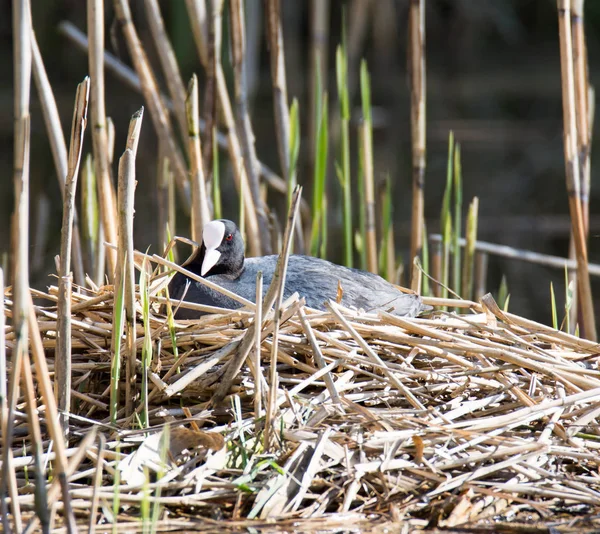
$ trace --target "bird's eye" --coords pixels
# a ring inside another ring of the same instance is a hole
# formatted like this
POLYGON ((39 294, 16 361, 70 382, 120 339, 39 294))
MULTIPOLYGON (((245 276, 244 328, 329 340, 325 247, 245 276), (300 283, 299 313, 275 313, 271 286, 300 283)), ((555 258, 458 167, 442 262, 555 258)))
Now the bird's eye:
POLYGON ((232 241, 233 237, 233 235, 232 234, 228 234, 226 237, 227 242, 228 241, 232 241))

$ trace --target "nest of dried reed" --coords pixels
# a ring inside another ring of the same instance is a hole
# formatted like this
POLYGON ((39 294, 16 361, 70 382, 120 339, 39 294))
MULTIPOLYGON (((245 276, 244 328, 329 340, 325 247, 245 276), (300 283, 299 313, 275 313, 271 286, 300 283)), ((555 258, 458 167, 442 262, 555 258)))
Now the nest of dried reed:
MULTIPOLYGON (((256 311, 244 309, 205 316, 198 321, 170 323, 154 309, 143 327, 138 289, 137 371, 132 412, 128 415, 122 386, 116 420, 110 419, 112 309, 114 294, 112 285, 93 291, 81 289, 72 293, 72 383, 73 409, 68 420, 69 501, 53 500, 48 521, 59 527, 69 513, 78 525, 92 524, 102 532, 118 521, 117 530, 174 529, 214 530, 276 527, 292 530, 355 528, 374 531, 401 522, 409 528, 491 527, 495 521, 524 521, 530 529, 553 527, 563 530, 600 527, 599 437, 596 420, 600 413, 600 373, 597 368, 598 345, 500 310, 489 296, 481 302, 451 301, 462 313, 435 311, 431 317, 410 319, 345 309, 331 302, 326 313, 305 308, 302 299, 292 297, 281 309, 276 359, 272 360, 274 314, 263 316, 260 339, 252 329, 256 311), (261 352, 251 351, 221 403, 213 400, 247 335, 252 335, 261 352), (153 349, 148 371, 148 429, 140 429, 141 351, 149 331, 153 349)), ((25 522, 37 513, 32 487, 36 477, 32 438, 22 398, 18 400, 9 470, 14 483, 9 508, 25 522)), ((34 307, 51 377, 54 369, 58 288, 53 286, 45 293, 33 290, 33 297, 51 303, 34 307)), ((43 410, 41 428, 44 466, 51 466, 55 458, 43 410)), ((14 348, 14 332, 6 327, 6 346, 14 348)), ((431 305, 448 305, 448 301, 426 299, 431 305)), ((56 479, 49 490, 59 494, 56 479)), ((12 302, 5 297, 9 317, 12 302)))

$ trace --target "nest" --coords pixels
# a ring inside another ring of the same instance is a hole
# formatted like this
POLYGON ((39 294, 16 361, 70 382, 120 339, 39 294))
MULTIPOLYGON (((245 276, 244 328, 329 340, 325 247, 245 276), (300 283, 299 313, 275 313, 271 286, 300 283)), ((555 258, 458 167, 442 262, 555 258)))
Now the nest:
MULTIPOLYGON (((108 530, 117 519, 119 530, 182 529, 220 532, 249 528, 272 530, 302 531, 351 529, 380 531, 402 523, 406 529, 495 528, 500 521, 516 528, 571 530, 600 527, 599 437, 596 420, 600 413, 600 379, 596 344, 500 310, 489 296, 480 303, 423 299, 438 308, 430 317, 411 319, 346 309, 332 302, 325 312, 308 309, 297 296, 282 305, 277 326, 273 312, 263 316, 260 340, 254 330, 255 312, 248 308, 208 315, 192 322, 170 322, 154 308, 144 324, 138 299, 135 374, 121 378, 114 419, 110 421, 111 337, 113 329, 113 287, 72 293, 72 410, 68 420, 69 504, 78 525, 96 524, 98 531, 108 530), (252 347, 222 399, 217 395, 248 337, 253 336, 252 347), (143 411, 150 427, 140 429, 143 411), (440 305, 459 307, 447 312, 440 305), (141 356, 151 348, 151 358, 141 356)), ((34 447, 22 396, 17 403, 10 467, 18 490, 12 494, 25 521, 34 516, 34 447)), ((57 306, 35 306, 50 377, 54 371, 57 306)), ((43 460, 52 464, 55 457, 41 409, 43 460)), ((61 525, 66 513, 60 499, 53 504, 52 525, 61 525)), ((43 293, 33 290, 33 297, 57 301, 57 287, 43 293)), ((5 329, 8 350, 15 346, 14 332, 5 329)), ((59 494, 56 479, 48 490, 59 494)), ((124 362, 131 347, 121 348, 124 362)))

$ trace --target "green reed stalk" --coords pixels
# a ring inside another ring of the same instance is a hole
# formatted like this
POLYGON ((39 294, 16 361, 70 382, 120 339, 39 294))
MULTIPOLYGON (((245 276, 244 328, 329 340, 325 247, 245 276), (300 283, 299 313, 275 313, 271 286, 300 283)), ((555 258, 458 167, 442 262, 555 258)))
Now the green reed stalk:
POLYGON ((319 246, 321 243, 321 257, 325 256, 322 249, 326 248, 326 183, 328 152, 328 100, 327 93, 323 93, 320 99, 320 102, 316 109, 316 115, 315 124, 317 129, 315 137, 316 142, 315 146, 314 177, 312 209, 312 225, 310 251, 313 256, 319 256, 319 246))
POLYGON ((343 196, 343 225, 344 247, 344 264, 349 267, 353 265, 352 220, 350 158, 350 134, 349 130, 350 116, 350 111, 348 87, 347 58, 347 54, 345 42, 338 46, 336 56, 336 72, 340 113, 341 143, 340 162, 336 164, 336 169, 342 190, 343 196))
MULTIPOLYGON (((121 369, 121 348, 125 314, 125 305, 124 301, 125 289, 125 277, 121 277, 119 287, 115 288, 116 292, 115 299, 115 311, 113 325, 112 347, 113 357, 111 365, 110 404, 110 420, 112 424, 116 425, 119 406, 119 385, 121 369)), ((121 269, 125 270, 124 263, 121 269)))
POLYGON ((448 298, 449 275, 450 269, 450 253, 452 233, 452 220, 451 205, 453 182, 454 156, 454 136, 452 131, 449 136, 446 186, 443 199, 441 215, 440 219, 441 223, 442 245, 442 283, 441 294, 442 298, 448 298))
POLYGON ((142 364, 141 411, 141 425, 144 429, 149 427, 148 396, 148 376, 151 360, 152 362, 152 341, 150 325, 150 305, 148 279, 148 263, 146 258, 144 258, 140 272, 139 287, 142 310, 142 314, 144 325, 144 336, 142 348, 142 364))
POLYGON ((289 114, 289 158, 290 158, 288 170, 288 187, 287 191, 288 197, 288 202, 287 206, 289 210, 293 194, 297 181, 297 165, 300 147, 300 130, 299 109, 298 100, 294 97, 289 114))
POLYGON ((469 300, 473 298, 474 279, 475 259, 478 222, 478 209, 479 201, 478 197, 474 197, 469 207, 467 219, 466 236, 466 242, 464 254, 464 258, 462 278, 462 298, 469 300))
POLYGON ((462 228, 461 222, 462 218, 463 193, 462 188, 462 174, 461 159, 460 144, 457 142, 454 152, 453 170, 454 188, 453 194, 454 204, 454 223, 452 240, 453 268, 453 290, 459 295, 461 295, 461 251, 460 240, 462 228))

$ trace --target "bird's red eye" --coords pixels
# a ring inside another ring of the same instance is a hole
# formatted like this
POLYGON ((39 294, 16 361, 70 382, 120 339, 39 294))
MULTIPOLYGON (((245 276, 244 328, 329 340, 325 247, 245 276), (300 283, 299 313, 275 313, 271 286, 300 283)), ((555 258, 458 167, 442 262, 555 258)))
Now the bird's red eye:
POLYGON ((233 235, 232 234, 228 234, 226 237, 227 242, 228 241, 232 241, 233 237, 233 235))

